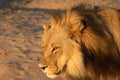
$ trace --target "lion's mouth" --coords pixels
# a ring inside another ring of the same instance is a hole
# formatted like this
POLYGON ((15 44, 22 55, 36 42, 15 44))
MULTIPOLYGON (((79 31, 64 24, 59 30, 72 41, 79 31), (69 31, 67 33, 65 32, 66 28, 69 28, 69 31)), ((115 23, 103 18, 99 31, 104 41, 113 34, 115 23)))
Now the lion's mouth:
POLYGON ((56 73, 45 73, 47 77, 52 78, 56 78, 59 74, 60 76, 61 71, 60 71, 56 73))
POLYGON ((46 76, 50 78, 56 78, 58 76, 56 74, 52 74, 46 73, 46 76))
POLYGON ((62 72, 60 71, 59 70, 58 72, 54 74, 58 75, 62 72))
POLYGON ((55 78, 61 74, 61 71, 60 71, 53 73, 48 72, 44 71, 43 71, 46 75, 47 77, 51 78, 55 78))

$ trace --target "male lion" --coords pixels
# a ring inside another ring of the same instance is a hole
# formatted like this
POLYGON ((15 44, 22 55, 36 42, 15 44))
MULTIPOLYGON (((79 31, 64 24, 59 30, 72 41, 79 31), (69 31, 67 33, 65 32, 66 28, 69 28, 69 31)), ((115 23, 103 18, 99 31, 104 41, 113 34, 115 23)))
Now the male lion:
POLYGON ((52 26, 44 25, 44 31, 42 41, 43 41, 42 45, 43 49, 43 54, 41 58, 39 66, 41 67, 43 71, 48 77, 53 78, 59 75, 64 76, 65 76, 67 80, 120 80, 120 15, 118 11, 117 13, 117 10, 111 8, 107 8, 103 7, 95 9, 89 8, 82 4, 71 8, 72 9, 65 10, 58 14, 52 16, 51 22, 52 26))

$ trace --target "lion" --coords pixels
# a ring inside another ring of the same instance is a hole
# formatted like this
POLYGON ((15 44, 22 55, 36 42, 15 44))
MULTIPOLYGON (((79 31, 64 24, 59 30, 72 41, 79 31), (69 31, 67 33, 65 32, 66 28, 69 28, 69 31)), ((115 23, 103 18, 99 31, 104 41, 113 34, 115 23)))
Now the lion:
POLYGON ((50 78, 61 77, 61 76, 65 78, 67 80, 120 80, 120 15, 118 11, 112 8, 107 7, 91 8, 90 8, 83 4, 80 5, 76 6, 75 6, 69 9, 61 11, 60 13, 52 15, 51 20, 51 26, 46 24, 42 27, 44 27, 44 31, 42 37, 42 47, 43 53, 40 59, 40 61, 39 65, 42 69, 45 74, 50 78))

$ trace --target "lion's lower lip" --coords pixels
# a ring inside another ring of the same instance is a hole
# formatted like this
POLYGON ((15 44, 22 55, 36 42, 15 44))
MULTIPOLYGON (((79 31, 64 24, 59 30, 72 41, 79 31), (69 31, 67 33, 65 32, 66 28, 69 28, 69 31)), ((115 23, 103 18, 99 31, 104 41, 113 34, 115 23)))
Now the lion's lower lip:
POLYGON ((45 72, 46 76, 50 78, 54 78, 58 76, 61 72, 60 70, 59 72, 55 73, 49 73, 45 72))
POLYGON ((60 71, 56 73, 49 73, 45 72, 45 74, 49 74, 50 76, 50 74, 54 75, 58 75, 62 72, 60 71))
POLYGON ((46 73, 46 76, 50 78, 54 78, 58 76, 56 74, 52 74, 46 73))

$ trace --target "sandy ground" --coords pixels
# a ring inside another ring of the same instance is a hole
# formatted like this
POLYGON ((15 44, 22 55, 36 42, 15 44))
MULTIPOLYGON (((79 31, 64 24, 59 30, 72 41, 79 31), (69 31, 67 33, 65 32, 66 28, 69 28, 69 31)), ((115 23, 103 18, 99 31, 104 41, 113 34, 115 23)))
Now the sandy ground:
MULTIPOLYGON (((0 80, 52 80, 46 77, 38 66, 39 60, 42 52, 41 51, 41 36, 43 29, 42 30, 42 25, 45 23, 50 23, 49 20, 49 16, 51 13, 55 13, 59 11, 61 9, 69 8, 69 7, 74 5, 82 1, 82 0, 32 0, 32 1, 26 4, 14 4, 18 6, 17 8, 11 10, 10 7, 4 8, 4 5, 0 10, 0 80)), ((83 0, 85 2, 89 3, 93 5, 108 5, 108 6, 120 9, 120 0, 83 0)), ((56 80, 60 80, 58 77, 57 79, 53 79, 56 80)))

